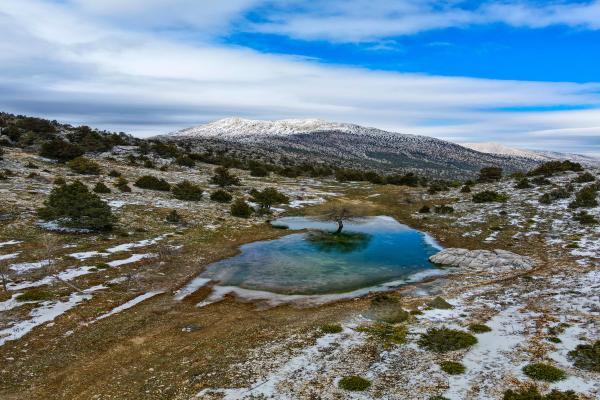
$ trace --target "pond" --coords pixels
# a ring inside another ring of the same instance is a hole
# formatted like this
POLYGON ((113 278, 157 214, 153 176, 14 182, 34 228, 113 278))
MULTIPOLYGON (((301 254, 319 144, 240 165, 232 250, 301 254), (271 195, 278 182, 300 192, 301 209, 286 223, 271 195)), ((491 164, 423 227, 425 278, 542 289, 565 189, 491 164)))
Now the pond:
POLYGON ((210 264, 196 281, 213 281, 221 287, 236 287, 246 291, 257 291, 285 295, 317 295, 347 293, 362 289, 385 285, 392 286, 396 283, 409 281, 416 276, 427 275, 427 271, 436 272, 435 266, 427 260, 440 249, 428 235, 399 223, 391 217, 379 216, 346 223, 342 234, 334 234, 338 224, 318 221, 302 217, 286 217, 274 221, 273 225, 286 227, 292 230, 304 230, 273 240, 261 241, 243 245, 239 255, 210 264))

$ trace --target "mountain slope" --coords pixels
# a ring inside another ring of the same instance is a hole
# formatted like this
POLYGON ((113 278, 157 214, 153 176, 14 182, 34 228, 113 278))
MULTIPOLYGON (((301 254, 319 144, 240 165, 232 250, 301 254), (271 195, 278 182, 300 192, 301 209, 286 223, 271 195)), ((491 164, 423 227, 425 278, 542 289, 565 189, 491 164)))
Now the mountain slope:
POLYGON ((303 162, 322 162, 345 167, 375 169, 388 172, 395 171, 411 171, 438 177, 451 178, 472 176, 484 166, 499 166, 508 171, 524 170, 533 167, 538 162, 529 158, 482 153, 453 143, 429 137, 389 132, 347 123, 334 123, 315 119, 301 120, 259 121, 236 118, 229 118, 168 134, 165 139, 183 141, 186 145, 198 148, 210 143, 243 152, 249 152, 260 158, 287 157, 303 162))
POLYGON ((462 143, 462 146, 484 153, 521 157, 543 162, 555 160, 569 160, 590 166, 595 166, 600 165, 600 159, 584 155, 579 154, 555 152, 551 151, 533 150, 526 150, 510 147, 502 144, 491 142, 484 142, 482 143, 462 143))

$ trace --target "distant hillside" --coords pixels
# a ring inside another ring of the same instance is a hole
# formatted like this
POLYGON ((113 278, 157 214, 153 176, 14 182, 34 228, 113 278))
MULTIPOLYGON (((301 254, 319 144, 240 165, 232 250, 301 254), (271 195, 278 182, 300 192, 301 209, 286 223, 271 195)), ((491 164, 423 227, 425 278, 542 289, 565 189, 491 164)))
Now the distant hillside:
POLYGON ((214 146, 219 144, 230 151, 249 152, 255 155, 258 159, 282 157, 290 158, 305 162, 325 162, 335 165, 351 168, 367 168, 388 172, 395 171, 414 172, 447 179, 472 176, 484 166, 499 166, 508 172, 520 170, 527 170, 538 164, 539 160, 513 155, 500 155, 483 153, 449 142, 429 137, 398 133, 394 133, 347 123, 336 123, 313 119, 268 121, 228 118, 211 123, 181 130, 162 137, 164 139, 182 142, 187 146, 202 148, 207 142, 214 146))

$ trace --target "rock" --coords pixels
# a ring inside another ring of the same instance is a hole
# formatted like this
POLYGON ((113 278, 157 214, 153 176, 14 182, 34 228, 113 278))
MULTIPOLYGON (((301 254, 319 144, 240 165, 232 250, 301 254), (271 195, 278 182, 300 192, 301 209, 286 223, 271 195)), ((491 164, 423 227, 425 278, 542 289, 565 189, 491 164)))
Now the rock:
POLYGON ((469 270, 499 273, 516 270, 526 270, 531 268, 535 265, 535 261, 528 257, 519 255, 505 250, 498 249, 493 251, 485 250, 471 250, 460 248, 450 248, 442 250, 428 259, 433 263, 441 265, 457 267, 469 270))

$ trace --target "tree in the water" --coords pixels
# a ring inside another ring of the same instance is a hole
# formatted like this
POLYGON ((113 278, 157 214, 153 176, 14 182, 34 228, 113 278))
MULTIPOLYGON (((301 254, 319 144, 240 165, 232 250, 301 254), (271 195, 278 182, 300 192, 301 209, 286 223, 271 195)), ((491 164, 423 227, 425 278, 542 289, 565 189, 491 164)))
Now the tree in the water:
POLYGON ((344 221, 350 221, 358 218, 365 213, 360 212, 362 211, 354 207, 348 205, 342 204, 332 206, 325 211, 325 213, 318 217, 322 220, 327 221, 337 222, 338 228, 335 234, 340 234, 344 227, 344 221))

